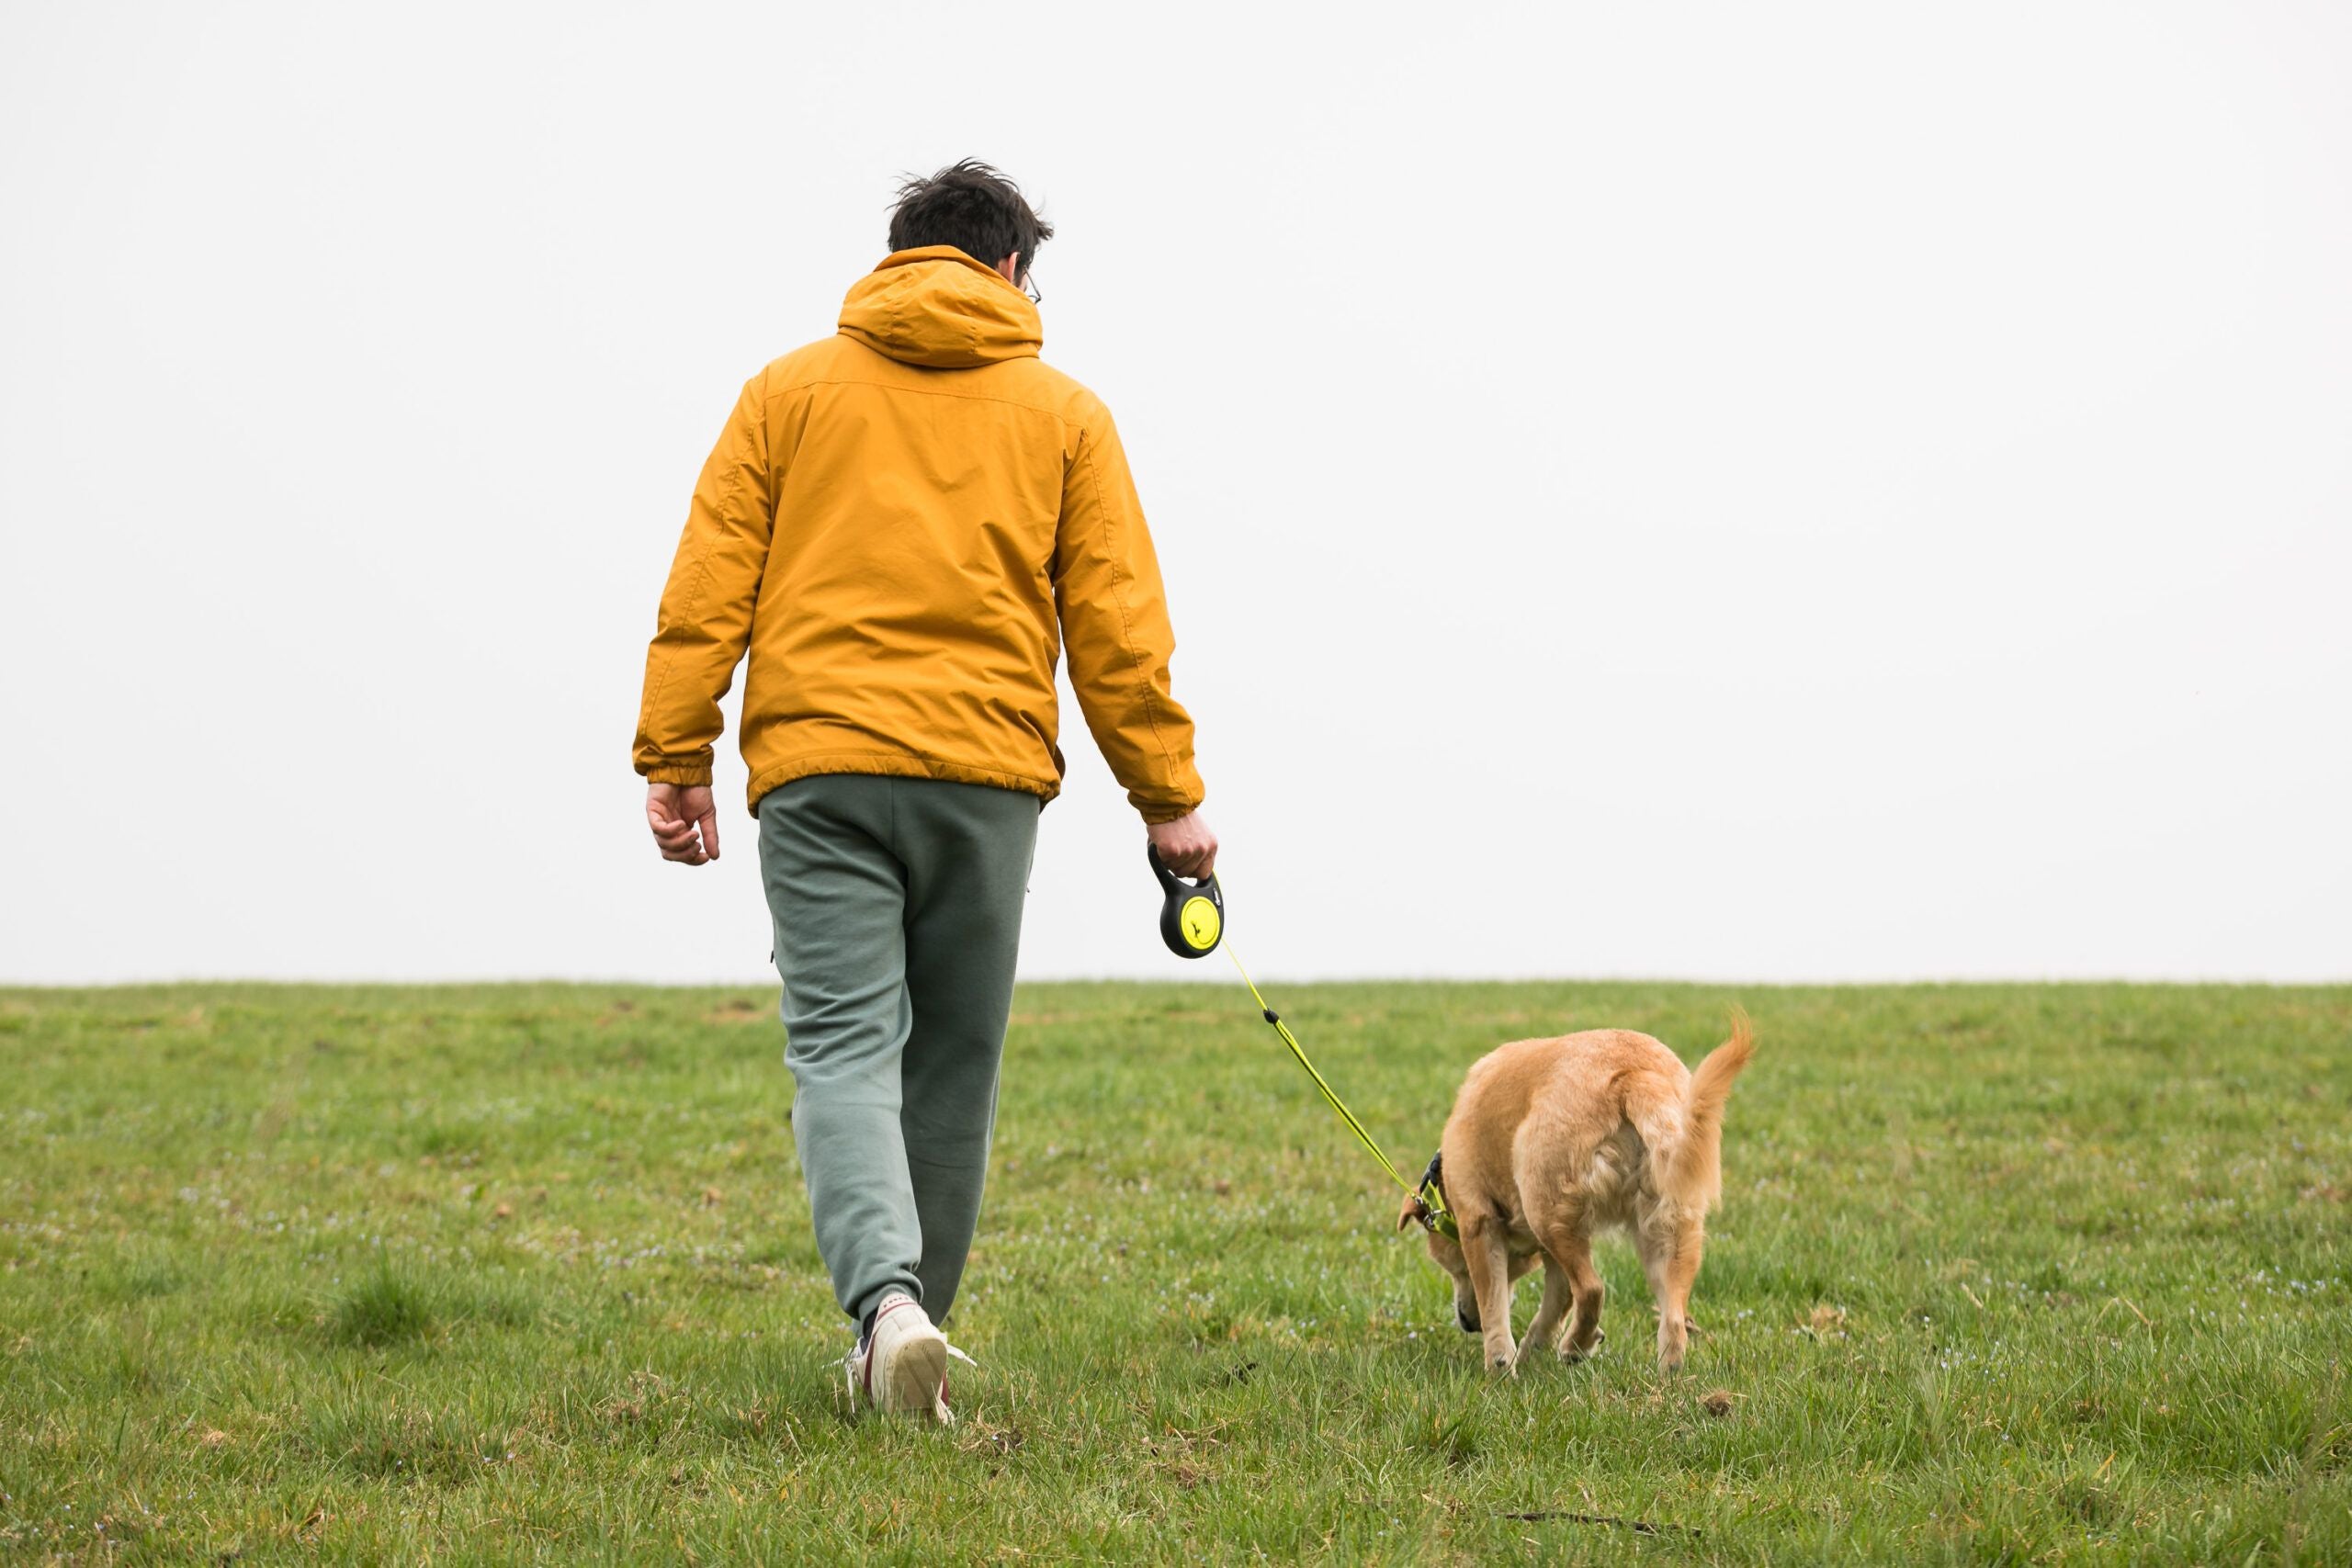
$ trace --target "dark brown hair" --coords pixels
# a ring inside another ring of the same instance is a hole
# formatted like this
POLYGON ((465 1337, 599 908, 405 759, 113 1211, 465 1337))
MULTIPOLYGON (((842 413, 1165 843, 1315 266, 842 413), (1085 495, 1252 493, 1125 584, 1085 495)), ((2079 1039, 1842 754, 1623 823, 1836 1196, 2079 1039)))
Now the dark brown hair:
POLYGON ((992 267, 1009 254, 1016 254, 1015 278, 1025 276, 1038 246, 1055 233, 1052 224, 1037 215, 1013 182, 982 161, 966 158, 927 177, 909 176, 899 188, 888 231, 888 244, 893 252, 934 245, 951 245, 992 267))

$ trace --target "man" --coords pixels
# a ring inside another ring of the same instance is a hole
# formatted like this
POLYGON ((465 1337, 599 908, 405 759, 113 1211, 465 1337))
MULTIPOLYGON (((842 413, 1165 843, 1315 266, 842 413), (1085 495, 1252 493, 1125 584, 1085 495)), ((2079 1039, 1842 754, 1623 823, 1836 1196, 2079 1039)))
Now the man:
POLYGON ((1040 810, 1062 780, 1054 669, 1063 648, 1087 725, 1166 863, 1186 876, 1212 871, 1217 842, 1203 819, 1190 717, 1170 693, 1172 637, 1152 547, 1111 414, 1085 388, 1041 363, 1036 295, 1024 288, 1038 244, 1053 235, 1010 180, 969 159, 903 186, 889 228, 890 255, 849 291, 835 335, 775 360, 747 384, 696 486, 649 653, 634 765, 648 779, 647 820, 665 859, 699 866, 720 852, 710 772, 722 697, 748 649, 741 737, 783 987, 795 1133, 818 1239, 841 1306, 861 1327, 846 1370, 854 1393, 876 1407, 948 1421, 944 1335, 980 1205, 1023 908, 1040 810))

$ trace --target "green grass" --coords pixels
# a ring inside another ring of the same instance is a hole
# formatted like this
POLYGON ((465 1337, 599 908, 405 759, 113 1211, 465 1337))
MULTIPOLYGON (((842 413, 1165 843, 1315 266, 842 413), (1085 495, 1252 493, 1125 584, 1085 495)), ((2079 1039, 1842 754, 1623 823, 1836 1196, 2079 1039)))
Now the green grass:
POLYGON ((965 1425, 946 1435, 849 1417, 834 1393, 844 1339, 807 1225, 771 994, 568 987, 0 990, 0 1554, 89 1560, 1342 1560, 2340 1562, 2352 1557, 2352 989, 2019 987, 1720 990, 1660 985, 1395 985, 1273 987, 1312 1052, 1401 1161, 1425 1158, 1463 1067, 1498 1040, 1607 1023, 1651 1030, 1694 1060, 1744 1000, 1762 1042, 1728 1118, 1725 1195, 1692 1305, 1702 1329, 1680 1377, 1655 1372, 1645 1293, 1628 1249, 1605 1244, 1610 1347, 1595 1362, 1487 1383, 1418 1243, 1389 1234, 1396 1199, 1233 987, 1028 987, 1012 1032, 991 1196, 956 1329, 984 1369, 956 1384, 965 1425))

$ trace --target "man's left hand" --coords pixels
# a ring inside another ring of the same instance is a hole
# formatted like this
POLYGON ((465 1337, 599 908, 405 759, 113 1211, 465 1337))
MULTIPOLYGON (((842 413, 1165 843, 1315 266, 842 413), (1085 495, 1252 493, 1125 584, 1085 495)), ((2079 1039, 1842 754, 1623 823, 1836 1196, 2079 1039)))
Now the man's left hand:
POLYGON ((646 808, 649 824, 664 859, 696 866, 719 858, 716 807, 710 786, 650 783, 646 808))

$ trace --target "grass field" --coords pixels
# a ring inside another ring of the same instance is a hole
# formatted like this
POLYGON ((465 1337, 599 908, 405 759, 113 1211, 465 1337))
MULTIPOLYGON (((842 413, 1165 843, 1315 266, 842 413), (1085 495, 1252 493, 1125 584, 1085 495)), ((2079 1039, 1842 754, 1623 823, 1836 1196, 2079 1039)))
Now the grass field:
POLYGON ((561 987, 0 990, 0 1554, 85 1560, 1340 1560, 2352 1562, 2352 989, 1990 987, 1720 990, 1657 985, 1276 986, 1273 998, 1401 1162, 1425 1159, 1463 1067, 1496 1041, 1606 1023, 1648 1029, 1695 1060, 1742 1000, 1762 1041, 1728 1117, 1725 1195, 1692 1304, 1701 1330, 1680 1377, 1655 1372, 1646 1295, 1628 1248, 1606 1244, 1610 1344, 1596 1361, 1488 1384, 1419 1244, 1389 1234, 1396 1199, 1235 989, 1117 985, 1028 987, 1016 1006, 989 1210, 956 1330, 983 1370, 956 1383, 964 1424, 948 1435, 849 1417, 835 1392, 845 1337, 813 1248, 786 1117, 789 1091, 770 993, 561 987))

